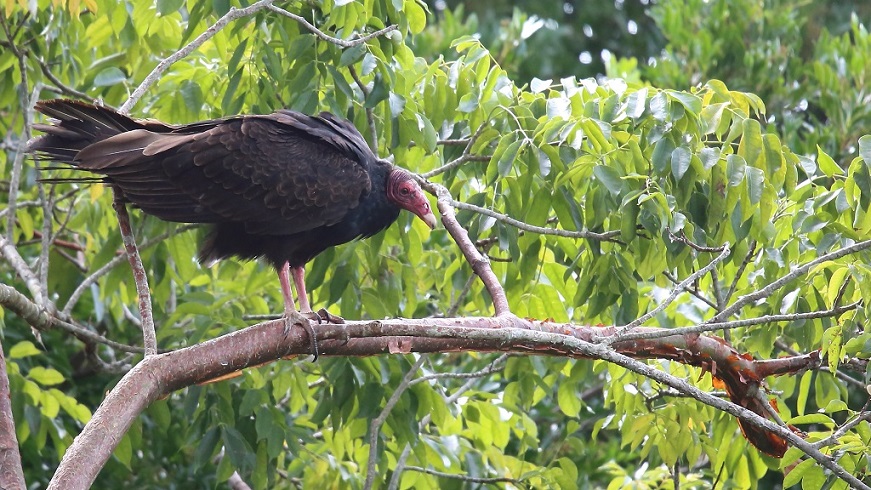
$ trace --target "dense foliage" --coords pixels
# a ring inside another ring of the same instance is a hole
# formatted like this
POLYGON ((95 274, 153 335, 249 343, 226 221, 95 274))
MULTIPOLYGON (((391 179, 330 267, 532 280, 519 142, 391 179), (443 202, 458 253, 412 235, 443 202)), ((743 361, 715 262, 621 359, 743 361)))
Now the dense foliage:
MULTIPOLYGON (((608 77, 579 77, 558 49, 539 60, 520 9, 502 26, 478 24, 461 10, 440 9, 437 22, 424 4, 413 0, 329 0, 279 3, 328 34, 347 40, 397 23, 398 30, 345 49, 271 9, 233 22, 162 75, 130 113, 176 123, 287 107, 306 112, 330 111, 350 118, 382 156, 448 187, 454 199, 495 212, 460 208, 459 219, 491 261, 516 315, 586 325, 624 325, 663 302, 676 283, 709 263, 717 254, 693 248, 676 236, 706 247, 731 246, 731 255, 647 323, 668 328, 697 325, 819 256, 871 238, 871 82, 871 36, 858 16, 832 34, 813 17, 813 8, 790 10, 775 0, 663 0, 645 9, 659 33, 642 32, 644 39, 662 39, 663 53, 630 53, 656 62, 615 56, 604 64, 608 77), (473 34, 479 29, 493 32, 499 50, 473 34), (544 233, 517 228, 506 217, 549 230, 544 233)), ((679 397, 647 378, 601 361, 467 352, 426 356, 419 371, 408 372, 420 355, 288 360, 246 370, 234 379, 188 388, 150 406, 123 439, 95 484, 101 488, 212 488, 236 472, 253 487, 360 488, 367 477, 370 433, 379 429, 376 486, 403 488, 467 488, 477 484, 424 471, 509 480, 489 482, 504 488, 673 488, 673 477, 685 488, 771 486, 775 481, 815 488, 833 477, 793 448, 780 460, 763 456, 742 438, 735 419, 691 398, 679 397), (381 426, 372 425, 400 385, 403 390, 381 426)), ((21 157, 36 99, 61 95, 93 98, 118 107, 155 66, 211 26, 237 2, 114 0, 8 2, 0 20, 0 112, 3 233, 45 286, 48 298, 67 319, 123 344, 141 344, 132 278, 124 259, 110 196, 100 185, 42 184, 32 162, 21 157)), ((782 418, 818 440, 867 409, 871 257, 866 251, 823 262, 741 309, 726 320, 829 311, 833 313, 717 331, 739 350, 761 359, 822 349, 822 368, 768 380, 782 418)), ((307 277, 312 303, 349 319, 492 315, 490 299, 444 228, 432 231, 405 213, 397 225, 370 239, 327 251, 312 262, 307 277)), ((26 482, 44 488, 63 454, 110 388, 140 357, 103 344, 83 343, 63 329, 35 331, 15 315, 0 309, 0 325, 26 482)), ((255 316, 279 312, 283 304, 272 271, 260 264, 228 261, 207 269, 192 261, 200 231, 132 213, 149 277, 160 349, 176 349, 253 324, 255 316)), ((871 428, 865 420, 822 449, 852 474, 868 478, 871 428)), ((715 392, 710 374, 674 361, 650 360, 657 368, 715 392)), ((29 289, 5 255, 0 281, 28 295, 29 289)))

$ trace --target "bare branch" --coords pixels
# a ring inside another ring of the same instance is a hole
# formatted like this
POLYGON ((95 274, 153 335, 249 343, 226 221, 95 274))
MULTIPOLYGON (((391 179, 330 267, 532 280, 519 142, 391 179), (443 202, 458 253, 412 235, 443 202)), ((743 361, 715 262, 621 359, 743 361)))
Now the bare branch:
POLYGON ((378 141, 378 135, 376 126, 374 113, 371 107, 365 106, 365 99, 369 96, 370 92, 369 88, 365 85, 359 77, 353 65, 349 65, 348 68, 350 74, 362 93, 364 98, 364 105, 367 117, 367 121, 369 126, 370 138, 370 146, 377 155, 378 141))
MULTIPOLYGON (((6 241, 13 242, 16 215, 15 213, 17 197, 25 152, 24 151, 26 144, 29 139, 33 118, 33 106, 36 100, 28 100, 27 95, 29 86, 27 65, 25 55, 17 46, 14 41, 14 36, 10 30, 5 15, 0 15, 0 22, 12 52, 17 57, 21 80, 19 92, 20 104, 24 117, 23 131, 19 138, 18 145, 13 161, 7 205, 9 211, 7 219, 6 241)), ((33 296, 37 299, 41 300, 39 296, 33 296)))
POLYGON ((7 240, 5 236, 0 235, 0 252, 15 271, 18 276, 24 281, 25 285, 36 303, 40 305, 45 305, 46 301, 41 295, 41 289, 39 280, 30 267, 19 254, 15 246, 7 240))
MULTIPOLYGON (((676 389, 708 405, 737 417, 751 426, 774 434, 803 451, 837 476, 857 488, 870 488, 794 433, 750 410, 701 391, 687 382, 603 345, 588 342, 599 328, 525 321, 509 316, 494 318, 467 318, 352 322, 342 325, 321 325, 317 328, 322 355, 366 355, 394 352, 398 342, 404 352, 431 352, 451 350, 505 351, 562 355, 603 359, 676 389)), ((277 320, 234 332, 206 342, 170 353, 147 357, 127 374, 110 393, 94 414, 92 420, 69 448, 49 488, 87 488, 120 439, 137 415, 151 402, 180 388, 293 354, 308 354, 310 343, 304 328, 295 327, 284 337, 285 321, 277 320), (113 424, 104 423, 111 417, 113 424)), ((753 361, 737 355, 718 340, 705 337, 694 337, 690 340, 675 336, 658 344, 672 346, 675 356, 683 356, 691 347, 718 350, 718 355, 728 356, 741 365, 740 369, 753 369, 753 361)), ((615 344, 616 349, 638 349, 634 343, 615 344)))
POLYGON ((324 40, 344 48, 353 47, 365 43, 372 39, 383 35, 397 29, 397 25, 392 25, 364 36, 359 37, 349 41, 334 37, 328 35, 310 23, 304 18, 298 15, 289 12, 271 4, 266 7, 275 12, 295 20, 318 37, 324 40))
MULTIPOLYGON (((472 159, 471 150, 477 140, 483 132, 490 125, 486 122, 481 124, 475 132, 465 143, 465 147, 460 157, 457 158, 435 169, 420 175, 423 179, 427 179, 445 172, 460 165, 472 159)), ((441 142, 444 144, 455 144, 447 142, 464 141, 462 140, 446 140, 441 142)), ((487 156, 488 161, 492 156, 487 156)))
POLYGON ((147 276, 138 251, 130 224, 130 220, 120 190, 113 187, 114 196, 113 205, 118 217, 120 231, 128 260, 131 266, 138 297, 138 303, 141 320, 141 324, 143 335, 143 340, 146 356, 157 354, 157 346, 155 330, 151 307, 151 299, 147 276))
MULTIPOLYGON (((692 287, 686 286, 685 291, 706 304, 713 309, 718 310, 718 306, 700 293, 696 287, 692 287)), ((677 285, 681 282, 669 272, 664 270, 663 274, 666 278, 674 284, 677 285)))
POLYGON ((426 355, 421 355, 411 367, 385 404, 378 416, 371 421, 370 425, 369 444, 369 457, 367 467, 367 473, 364 488, 366 490, 370 490, 374 484, 378 459, 378 443, 381 427, 384 423, 401 396, 412 384, 411 382, 426 359, 426 355))
POLYGON ((61 94, 75 97, 81 99, 87 100, 93 103, 95 99, 80 91, 66 85, 57 78, 51 71, 48 66, 42 58, 35 59, 40 67, 42 72, 57 88, 61 94))
POLYGON ((430 375, 426 375, 415 379, 409 382, 409 385, 414 385, 423 382, 435 379, 477 379, 502 370, 504 366, 501 365, 508 359, 508 354, 503 354, 488 365, 488 366, 481 370, 469 373, 438 373, 430 375))
POLYGON ((144 349, 123 344, 107 339, 85 328, 52 316, 42 308, 12 287, 5 284, 0 283, 0 305, 15 313, 33 328, 42 331, 55 327, 60 328, 71 333, 84 342, 100 343, 124 352, 143 353, 144 349))
POLYGON ((747 267, 752 260, 756 253, 757 242, 756 240, 752 240, 749 245, 749 249, 737 271, 730 287, 728 291, 722 300, 724 304, 729 302, 737 287, 737 285, 747 267))
MULTIPOLYGON (((127 259, 127 252, 125 251, 115 257, 83 280, 76 288, 63 308, 61 315, 65 317, 69 317, 73 309, 83 294, 87 291, 91 284, 95 283, 100 278, 122 263, 127 259)), ((195 228, 200 225, 194 224, 186 224, 144 241, 138 248, 145 249, 151 246, 162 242, 172 235, 195 228)), ((274 316, 269 317, 274 319, 274 316)))
POLYGON ((446 314, 447 317, 452 317, 456 315, 460 308, 463 301, 470 291, 476 275, 470 275, 465 284, 463 288, 457 296, 449 309, 446 314))

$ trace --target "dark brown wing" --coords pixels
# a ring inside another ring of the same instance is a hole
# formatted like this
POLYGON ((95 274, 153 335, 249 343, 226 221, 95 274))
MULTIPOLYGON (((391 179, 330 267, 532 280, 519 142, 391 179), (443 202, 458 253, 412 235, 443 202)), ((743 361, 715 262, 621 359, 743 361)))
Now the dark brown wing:
POLYGON ((267 116, 242 116, 172 128, 171 132, 157 132, 146 129, 134 129, 89 145, 80 151, 72 163, 78 167, 105 175, 110 182, 120 188, 125 198, 148 213, 169 221, 214 223, 223 222, 243 222, 248 233, 268 235, 288 235, 336 223, 372 189, 367 170, 376 160, 357 131, 350 124, 330 118, 317 118, 290 111, 281 111, 267 116))

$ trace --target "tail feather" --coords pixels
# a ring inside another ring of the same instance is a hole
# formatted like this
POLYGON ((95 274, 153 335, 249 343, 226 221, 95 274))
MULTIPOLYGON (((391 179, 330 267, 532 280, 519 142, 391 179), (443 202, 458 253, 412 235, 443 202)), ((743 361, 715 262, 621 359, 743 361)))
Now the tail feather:
POLYGON ((33 128, 46 134, 34 139, 28 144, 28 151, 35 154, 37 159, 68 163, 76 165, 76 158, 79 152, 88 146, 121 133, 143 128, 144 125, 107 107, 100 107, 76 101, 56 99, 38 102, 35 107, 36 110, 56 120, 53 124, 35 124, 33 128))

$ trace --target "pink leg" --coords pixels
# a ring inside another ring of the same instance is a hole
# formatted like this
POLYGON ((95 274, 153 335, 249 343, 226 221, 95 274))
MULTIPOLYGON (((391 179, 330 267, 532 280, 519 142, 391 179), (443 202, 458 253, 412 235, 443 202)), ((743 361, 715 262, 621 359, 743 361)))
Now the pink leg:
MULTIPOLYGON (((282 267, 278 270, 278 274, 284 300, 285 312, 285 316, 289 316, 289 314, 297 311, 294 305, 289 278, 289 263, 285 262, 282 267)), ((294 271, 294 280, 296 275, 294 271)), ((308 304, 306 298, 306 305, 308 304)))
POLYGON ((293 277, 294 284, 296 288, 298 299, 300 312, 305 313, 311 313, 312 311, 308 299, 304 280, 305 272, 304 267, 290 267, 293 277))
POLYGON ((299 296, 299 300, 300 308, 303 312, 310 313, 311 311, 307 298, 304 285, 304 271, 302 267, 298 267, 291 268, 286 261, 278 271, 279 278, 285 305, 285 337, 289 333, 291 324, 296 322, 303 327, 307 332, 311 341, 315 361, 319 355, 316 335, 307 317, 300 314, 295 308, 290 283, 289 273, 292 268, 293 274, 299 296))

